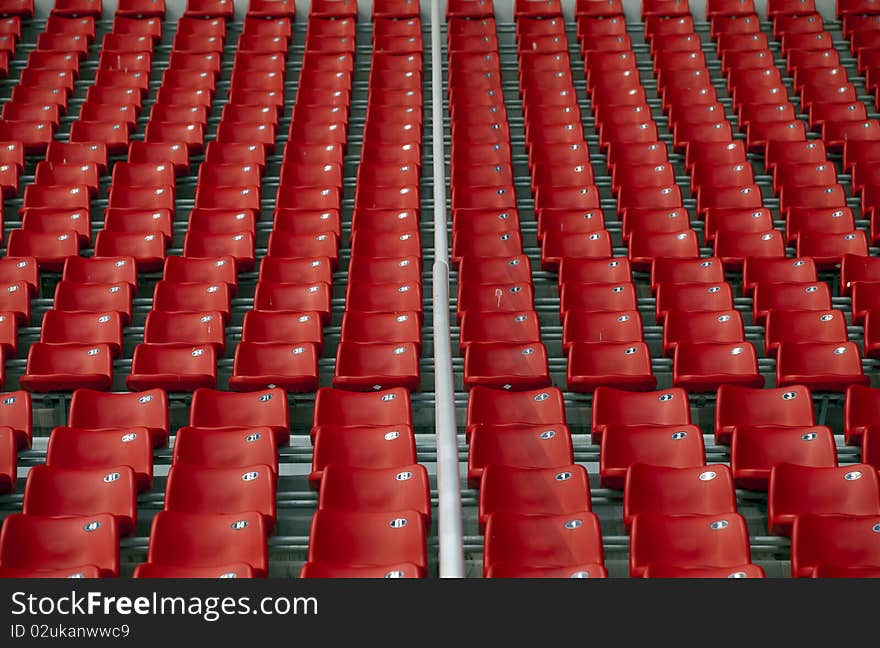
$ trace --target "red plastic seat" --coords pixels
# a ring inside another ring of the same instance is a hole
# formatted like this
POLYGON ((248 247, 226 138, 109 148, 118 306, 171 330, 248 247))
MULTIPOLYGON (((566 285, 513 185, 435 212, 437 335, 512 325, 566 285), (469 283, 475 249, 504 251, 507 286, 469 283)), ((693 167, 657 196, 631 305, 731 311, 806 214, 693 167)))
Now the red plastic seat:
POLYGON ((623 489, 629 468, 634 464, 644 464, 674 468, 700 467, 706 465, 706 454, 700 429, 694 425, 659 425, 655 424, 635 425, 620 425, 612 424, 604 427, 602 434, 602 445, 599 452, 599 472, 600 484, 605 488, 623 489))
POLYGON ((875 515, 863 516, 802 514, 796 517, 792 526, 792 577, 810 577, 817 571, 821 573, 828 569, 853 570, 853 576, 858 576, 860 569, 867 570, 869 576, 873 571, 866 568, 880 565, 880 552, 878 552, 877 531, 880 527, 880 517, 875 515))
POLYGON ((225 427, 217 428, 184 426, 178 430, 175 440, 173 460, 174 465, 186 464, 209 468, 238 468, 251 465, 264 465, 270 467, 273 473, 277 473, 278 467, 277 447, 272 429, 266 426, 244 427, 225 427))
POLYGON ((417 463, 415 443, 415 437, 410 426, 387 426, 372 425, 352 427, 341 425, 328 425, 319 427, 315 433, 312 466, 309 481, 313 488, 318 488, 323 478, 323 470, 330 465, 371 469, 400 468, 417 463))
POLYGON ((176 344, 145 344, 138 344, 133 355, 131 372, 126 378, 126 385, 133 390, 143 390, 155 388, 181 392, 190 392, 200 387, 215 387, 217 380, 217 359, 214 347, 206 345, 176 344))
POLYGON ((211 284, 224 283, 229 287, 230 294, 234 295, 237 289, 237 275, 233 258, 228 256, 200 258, 176 256, 168 256, 165 261, 163 272, 163 280, 176 284, 183 283, 207 283, 211 284))
POLYGON ((851 254, 862 256, 868 256, 868 241, 865 232, 858 230, 842 233, 830 233, 820 232, 810 233, 802 232, 797 235, 796 252, 797 256, 812 257, 818 269, 833 269, 840 264, 844 255, 851 254))
POLYGON ((610 234, 606 229, 590 233, 580 233, 570 234, 563 231, 551 230, 544 233, 541 249, 541 259, 543 268, 550 271, 556 270, 564 259, 570 258, 579 259, 606 259, 612 256, 612 243, 610 234))
POLYGON ((699 312, 729 310, 734 310, 732 289, 729 283, 708 284, 704 283, 658 283, 656 294, 655 316, 658 322, 663 322, 669 313, 674 311, 687 312, 699 312))
POLYGON ((400 386, 415 390, 420 388, 420 375, 419 358, 416 345, 411 343, 363 343, 344 341, 339 344, 337 352, 336 366, 333 382, 333 386, 363 391, 368 390, 377 390, 400 386))
POLYGON ((68 427, 95 430, 121 430, 135 426, 147 428, 153 441, 153 447, 163 447, 167 445, 169 430, 168 399, 164 391, 156 389, 133 393, 104 393, 90 389, 77 389, 72 396, 68 418, 68 427))
MULTIPOLYGON (((293 344, 306 343, 314 344, 317 348, 317 352, 321 353, 323 342, 323 331, 319 314, 315 312, 280 312, 252 310, 245 313, 242 329, 242 342, 281 342, 293 344)), ((345 335, 345 325, 343 321, 343 338, 345 335)))
POLYGON ((795 519, 801 514, 852 515, 876 516, 880 513, 880 483, 875 469, 865 464, 858 464, 839 467, 821 467, 803 466, 790 463, 780 463, 771 468, 768 501, 768 522, 771 534, 788 535, 795 519))
POLYGON ((821 282, 773 283, 757 282, 754 287, 753 306, 753 319, 755 323, 763 324, 769 310, 805 310, 826 311, 832 308, 830 290, 827 283, 821 282))
POLYGON ((95 257, 133 257, 139 271, 149 272, 161 270, 166 256, 166 240, 162 232, 149 232, 131 233, 104 229, 99 231, 95 239, 95 257))
POLYGON ((821 311, 771 310, 767 313, 764 352, 769 356, 775 355, 779 345, 786 342, 811 342, 842 343, 848 340, 846 319, 844 313, 838 310, 821 311))
POLYGON ((630 549, 630 574, 634 577, 643 577, 648 566, 659 564, 683 567, 710 567, 733 568, 751 563, 748 529, 742 516, 736 513, 728 513, 717 515, 667 516, 651 513, 643 513, 634 517, 632 525, 630 549))
POLYGON ((26 371, 20 379, 21 386, 32 392, 70 391, 83 387, 102 390, 108 390, 112 383, 112 352, 109 346, 101 344, 57 344, 35 343, 29 349, 26 371))
POLYGON ((172 466, 168 474, 165 495, 165 511, 199 514, 233 514, 247 512, 258 512, 263 518, 266 530, 271 533, 275 526, 276 504, 275 471, 268 465, 252 465, 236 467, 208 467, 184 463, 172 466))
POLYGON ((593 395, 591 432, 594 442, 600 442, 605 431, 611 426, 620 428, 644 426, 678 426, 690 424, 690 409, 686 392, 677 388, 668 389, 660 392, 640 393, 601 386, 597 388, 593 395))
POLYGON ((375 312, 379 313, 399 311, 417 312, 421 317, 422 307, 422 291, 420 282, 392 283, 369 283, 361 281, 355 278, 350 281, 346 288, 346 310, 367 313, 375 312))
MULTIPOLYGON (((260 265, 259 281, 269 284, 297 283, 298 281, 332 283, 332 272, 330 259, 325 257, 307 258, 290 258, 270 255, 263 258, 260 265)), ((350 273, 354 276, 375 280, 375 278, 364 272, 366 264, 361 264, 355 267, 356 259, 351 259, 350 273)), ((400 261, 394 260, 394 267, 408 265, 400 261)))
POLYGON ((225 571, 226 565, 244 563, 252 568, 255 576, 264 577, 268 570, 268 550, 266 544, 266 530, 262 515, 256 512, 245 512, 233 514, 201 514, 161 511, 153 518, 147 560, 152 564, 191 568, 198 567, 215 567, 222 564, 225 571))
POLYGON ((804 384, 816 390, 844 392, 849 385, 870 383, 869 377, 864 373, 858 346, 854 342, 834 343, 797 343, 785 342, 780 344, 777 354, 777 385, 784 386, 799 384, 804 384))
POLYGON ((321 509, 314 516, 311 524, 307 565, 338 565, 344 567, 392 567, 404 562, 416 565, 418 577, 425 577, 427 568, 426 529, 424 519, 417 511, 407 510, 374 513, 342 511, 331 509, 321 509))
MULTIPOLYGON (((640 342, 644 340, 643 336, 642 321, 640 314, 637 310, 627 310, 603 312, 577 309, 566 310, 563 317, 563 350, 567 351, 573 343, 588 343, 611 342, 619 343, 640 342)), ((535 330, 534 341, 540 341, 540 334, 535 314, 535 330)), ((485 340, 490 341, 490 331, 498 329, 497 325, 488 327, 485 340)), ((463 319, 462 327, 466 324, 463 319)))
POLYGON ((635 285, 631 283, 614 284, 594 283, 583 284, 570 282, 565 282, 562 286, 560 293, 560 311, 563 315, 568 310, 608 311, 636 310, 637 304, 635 285))
POLYGON ((494 569, 504 569, 506 565, 532 567, 562 567, 580 569, 582 565, 604 565, 601 533, 598 516, 588 512, 565 515, 521 515, 505 512, 498 512, 489 516, 486 525, 484 553, 484 576, 494 569))
POLYGON ((661 257, 654 260, 651 269, 651 286, 654 291, 662 283, 676 284, 689 283, 703 283, 720 284, 726 281, 722 265, 719 258, 704 258, 682 259, 661 257))
POLYGON ((624 525, 628 530, 635 515, 649 513, 673 516, 682 515, 717 515, 736 512, 736 498, 732 473, 728 467, 720 464, 680 468, 634 463, 627 470, 623 507, 624 525))
POLYGON ((642 342, 619 343, 601 342, 599 343, 573 343, 568 350, 567 386, 570 391, 581 392, 592 392, 596 387, 603 386, 640 391, 655 389, 657 380, 653 373, 650 353, 646 344, 642 342))
POLYGON ((117 312, 123 326, 127 326, 131 320, 134 289, 129 282, 121 282, 109 284, 101 283, 80 283, 67 280, 63 280, 57 283, 53 304, 54 308, 61 311, 70 311, 94 313, 117 312))
POLYGON ((739 426, 751 427, 770 426, 809 427, 815 425, 815 415, 809 388, 804 386, 794 386, 786 388, 764 389, 755 389, 732 385, 722 385, 718 391, 715 412, 715 437, 717 443, 728 443, 731 435, 739 426))
POLYGON ((148 313, 144 328, 144 342, 152 344, 176 344, 209 345, 214 347, 220 356, 224 353, 226 340, 222 313, 216 311, 196 312, 180 312, 160 310, 152 310, 148 313))
POLYGON ((97 165, 93 164, 67 164, 52 162, 42 161, 37 164, 35 172, 35 183, 43 185, 84 185, 88 187, 92 196, 97 193, 99 182, 99 175, 97 165))
POLYGON ((745 335, 741 313, 735 310, 705 311, 706 312, 672 310, 666 314, 663 330, 663 347, 665 355, 673 355, 676 347, 680 343, 688 344, 705 343, 721 343, 732 344, 745 342, 745 335))
POLYGON ((490 515, 502 512, 521 515, 570 515, 590 510, 590 489, 587 471, 582 466, 574 465, 545 468, 521 468, 507 465, 489 464, 483 469, 480 487, 479 518, 482 527, 490 515))
POLYGON ((628 257, 633 268, 647 270, 656 258, 692 258, 700 256, 698 237, 694 230, 686 230, 681 232, 661 233, 634 231, 630 238, 628 257))
POLYGON ((104 473, 117 466, 128 466, 134 473, 135 484, 139 493, 148 490, 152 487, 153 471, 153 447, 148 428, 134 426, 117 430, 88 429, 69 427, 57 427, 52 430, 46 452, 46 467, 81 470, 100 470, 104 473))
POLYGON ((598 282, 603 283, 626 283, 632 280, 631 267, 627 258, 564 258, 559 265, 559 286, 569 282, 582 283, 598 282))
POLYGON ((731 467, 737 487, 755 490, 767 490, 772 467, 783 462, 802 466, 825 467, 837 467, 837 451, 831 430, 825 426, 802 426, 768 425, 754 426, 746 425, 736 427, 731 437, 731 467))
POLYGON ((673 384, 684 388, 691 392, 701 392, 714 391, 722 384, 737 384, 754 387, 763 387, 764 380, 759 371, 756 350, 750 342, 717 343, 698 343, 682 342, 676 345, 673 356, 673 384))
POLYGON ((24 231, 48 234, 57 234, 61 232, 68 232, 75 233, 80 243, 84 246, 88 245, 91 239, 91 224, 88 211, 83 209, 23 208, 22 213, 22 227, 24 231))
POLYGON ((320 388, 316 394, 313 427, 311 433, 313 440, 323 427, 339 428, 373 426, 400 426, 412 428, 412 417, 409 392, 401 387, 372 393, 361 393, 329 388, 320 388))
POLYGON ((279 388, 264 390, 258 394, 250 393, 237 394, 232 392, 223 392, 212 389, 199 389, 194 392, 190 412, 190 425, 196 427, 240 427, 269 426, 273 431, 279 446, 285 446, 289 443, 290 425, 290 416, 285 391, 279 388))
POLYGON ((59 344, 69 343, 82 344, 98 344, 107 345, 115 358, 120 355, 123 342, 123 327, 121 314, 117 312, 94 313, 62 311, 53 309, 46 312, 43 318, 40 335, 40 341, 44 343, 59 344))
POLYGON ((129 143, 128 158, 128 163, 171 164, 178 176, 188 172, 189 166, 187 146, 181 142, 154 142, 150 143, 136 140, 129 143))
POLYGON ((196 122, 184 122, 180 123, 170 122, 155 122, 151 121, 147 125, 144 136, 144 143, 183 144, 190 155, 197 155, 203 152, 204 134, 204 126, 196 122))
POLYGON ((470 442, 468 458, 468 482, 473 487, 479 487, 484 469, 489 466, 506 466, 532 469, 545 468, 550 469, 570 465, 573 457, 571 434, 564 424, 546 424, 540 425, 524 423, 512 424, 486 424, 474 426, 470 442))
MULTIPOLYGON (((357 311, 348 309, 343 315, 341 337, 342 341, 360 342, 365 343, 369 342, 410 343, 415 344, 418 352, 421 348, 421 313, 416 311, 371 312, 363 311, 357 311)), ((479 337, 481 328, 472 333, 471 337, 479 337)), ((493 336, 492 340, 498 339, 493 336)), ((516 336, 512 331, 511 335, 516 336)))
POLYGON ((119 534, 114 517, 108 514, 62 517, 29 515, 14 513, 6 517, 0 535, 0 568, 26 574, 35 577, 43 573, 57 576, 61 573, 95 572, 104 577, 116 577, 119 572, 119 534))
POLYGON ((73 469, 45 466, 35 466, 29 472, 25 488, 22 512, 27 515, 46 516, 83 516, 109 514, 115 518, 119 534, 123 536, 132 534, 137 516, 135 474, 129 466, 117 466, 109 468, 87 469, 83 468, 73 469))
POLYGON ((811 258, 757 257, 747 257, 743 266, 743 292, 750 295, 759 283, 767 284, 774 283, 794 284, 817 283, 816 266, 811 258))
POLYGON ((161 311, 194 312, 219 312, 223 317, 226 322, 230 316, 231 302, 229 286, 225 283, 176 283, 165 279, 156 283, 153 298, 153 309, 161 311))
POLYGON ((331 267, 334 271, 338 263, 338 239, 331 231, 315 234, 295 234, 281 230, 275 230, 270 235, 268 245, 268 256, 312 259, 325 256, 330 261, 331 267))
POLYGON ((466 435, 469 439, 476 426, 492 424, 508 425, 512 424, 541 425, 565 424, 566 420, 561 390, 551 387, 529 391, 508 391, 476 386, 469 391, 466 421, 466 435))
POLYGON ((329 464, 324 468, 319 497, 318 508, 358 512, 392 512, 402 510, 416 510, 429 523, 431 518, 429 484, 427 470, 419 464, 385 468, 361 468, 337 464, 329 464))
POLYGON ((254 299, 254 306, 256 310, 299 312, 315 312, 320 314, 323 323, 328 323, 331 315, 331 286, 325 282, 305 283, 279 283, 263 281, 258 281, 254 299))
POLYGON ((542 344, 511 345, 506 343, 491 342, 487 343, 474 343, 468 346, 464 359, 464 385, 469 388, 478 385, 505 389, 526 390, 539 388, 550 385, 549 369, 546 350, 542 344))
POLYGON ((241 342, 236 348, 232 376, 229 381, 230 389, 237 391, 253 391, 278 386, 291 392, 311 392, 317 390, 318 380, 318 347, 312 343, 275 343, 241 342))

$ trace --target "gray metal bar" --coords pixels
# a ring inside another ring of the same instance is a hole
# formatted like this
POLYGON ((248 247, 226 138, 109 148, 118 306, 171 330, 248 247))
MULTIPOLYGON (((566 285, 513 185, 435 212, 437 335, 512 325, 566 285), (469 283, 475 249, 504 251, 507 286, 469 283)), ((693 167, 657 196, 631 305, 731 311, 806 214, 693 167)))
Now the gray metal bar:
POLYGON ((457 438, 449 313, 450 309, 445 166, 443 107, 444 99, 440 2, 431 2, 431 45, 432 79, 431 88, 432 110, 432 161, 434 188, 434 243, 435 257, 433 269, 433 332, 435 399, 435 427, 437 454, 439 572, 440 578, 462 578, 464 574, 464 559, 461 500, 457 438))

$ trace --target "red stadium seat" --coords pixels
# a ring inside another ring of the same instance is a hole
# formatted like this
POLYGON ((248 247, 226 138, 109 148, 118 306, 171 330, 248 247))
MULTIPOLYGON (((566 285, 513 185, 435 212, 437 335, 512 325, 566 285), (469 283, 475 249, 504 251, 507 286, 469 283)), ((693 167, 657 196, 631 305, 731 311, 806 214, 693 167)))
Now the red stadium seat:
MULTIPOLYGON (((242 328, 242 342, 266 342, 311 343, 316 345, 320 354, 323 344, 323 331, 319 314, 315 312, 283 312, 251 310, 245 313, 242 328)), ((343 321, 343 336, 345 336, 345 321, 343 321)))
POLYGON ((216 311, 188 312, 153 310, 148 313, 144 328, 144 342, 152 344, 176 344, 209 345, 214 347, 220 356, 224 353, 226 340, 222 313, 216 311))
POLYGON ((136 490, 134 470, 127 466, 119 466, 108 468, 87 469, 83 468, 71 469, 54 466, 34 466, 29 472, 25 488, 22 512, 27 515, 44 516, 83 516, 109 514, 115 518, 119 534, 124 536, 133 533, 136 518, 136 490))
POLYGON ((35 343, 29 349, 26 371, 20 379, 21 386, 32 392, 72 391, 82 387, 103 390, 109 389, 112 383, 112 352, 109 346, 101 344, 57 344, 35 343))
POLYGON ((62 280, 77 284, 90 284, 94 283, 107 284, 117 284, 123 282, 130 284, 133 288, 137 288, 137 273, 133 257, 127 257, 86 257, 72 256, 67 258, 63 271, 62 280))
POLYGON ((873 515, 865 516, 804 514, 796 517, 792 526, 791 577, 810 577, 815 570, 822 570, 827 567, 850 568, 877 567, 880 563, 880 546, 877 535, 880 530, 880 516, 873 515))
POLYGON ((190 412, 190 426, 210 428, 269 426, 274 433, 279 446, 285 446, 289 443, 290 427, 290 416, 286 393, 280 388, 266 389, 258 394, 250 393, 239 394, 211 389, 199 389, 194 392, 190 412))
POLYGON ((266 426, 244 427, 198 427, 184 426, 178 430, 175 440, 173 465, 188 464, 210 468, 235 468, 251 465, 265 465, 270 467, 275 474, 278 470, 277 444, 272 429, 266 426))
POLYGON ((266 576, 268 569, 268 552, 266 544, 266 529, 261 515, 256 512, 245 512, 234 514, 199 514, 163 511, 153 517, 147 561, 153 564, 192 568, 243 563, 252 567, 255 576, 266 576))
POLYGON ((751 562, 748 532, 744 518, 735 512, 716 515, 668 516, 652 513, 643 513, 634 517, 631 532, 630 555, 630 574, 634 577, 643 577, 647 566, 654 564, 663 564, 682 567, 737 567, 751 562))
POLYGON ((315 433, 311 472, 308 480, 314 489, 319 487, 323 477, 323 471, 327 466, 337 464, 348 467, 379 469, 380 468, 398 468, 416 463, 415 437, 411 427, 394 425, 379 426, 372 424, 368 426, 352 427, 329 425, 319 427, 315 433))
POLYGON ((765 425, 755 426, 745 425, 736 427, 731 437, 731 467, 736 485, 741 488, 766 491, 773 466, 783 462, 804 466, 823 467, 837 467, 837 454, 833 436, 830 429, 825 426, 805 426, 765 425))
POLYGON ((749 342, 717 343, 682 343, 676 344, 673 360, 673 384, 686 389, 690 392, 699 392, 714 391, 722 384, 736 384, 753 387, 763 387, 764 379, 759 372, 755 347, 749 342))
POLYGON ((61 280, 56 286, 54 301, 54 308, 58 310, 97 313, 117 312, 125 327, 131 320, 133 294, 134 290, 129 282, 121 282, 109 284, 99 283, 81 283, 65 280, 61 280))
POLYGON ((266 530, 271 533, 275 526, 276 504, 275 471, 268 465, 256 465, 224 468, 216 467, 207 467, 184 463, 171 466, 167 479, 164 510, 197 514, 231 514, 257 511, 263 518, 266 530))
POLYGON ((804 386, 794 386, 786 388, 764 389, 757 389, 733 385, 723 385, 718 389, 715 413, 715 435, 716 443, 729 443, 732 434, 740 427, 778 426, 801 427, 810 427, 815 425, 815 417, 810 390, 804 386))
POLYGON ((156 283, 153 298, 153 309, 158 310, 182 312, 217 312, 221 314, 225 321, 229 319, 231 308, 231 301, 229 284, 223 283, 176 283, 165 279, 156 283))
POLYGON ((781 343, 813 342, 840 343, 848 341, 846 318, 843 311, 836 310, 824 311, 774 310, 770 309, 766 318, 764 351, 767 356, 774 356, 781 343))
POLYGON ((337 464, 329 464, 324 468, 319 497, 318 509, 328 509, 367 512, 391 512, 408 509, 418 511, 427 523, 431 520, 430 486, 426 469, 418 464, 388 468, 360 468, 337 464))
POLYGON ((169 428, 168 400, 165 391, 156 389, 132 393, 104 393, 90 389, 78 389, 73 393, 68 418, 68 427, 97 430, 119 430, 136 426, 148 428, 153 441, 153 447, 164 447, 168 442, 169 428))
POLYGON ((133 390, 144 390, 156 388, 181 392, 190 392, 200 387, 215 387, 217 380, 217 365, 216 352, 213 346, 184 344, 145 344, 137 345, 134 351, 131 372, 126 378, 126 385, 133 390))
POLYGON ((490 569, 497 569, 507 565, 530 567, 561 567, 581 569, 581 565, 603 565, 604 561, 601 532, 598 517, 594 514, 587 512, 564 515, 521 515, 505 512, 498 512, 489 516, 486 525, 486 540, 483 559, 484 576, 488 574, 490 569))
POLYGON ((647 345, 643 342, 625 343, 602 343, 574 343, 569 347, 567 380, 568 390, 578 392, 592 392, 596 387, 603 386, 640 391, 655 389, 657 380, 653 373, 651 358, 647 345))
POLYGON ((745 335, 742 317, 738 311, 732 310, 697 312, 673 310, 668 313, 665 320, 663 330, 663 347, 665 355, 673 355, 678 344, 727 343, 731 344, 745 342, 745 335))
POLYGON ((324 509, 318 511, 312 519, 307 565, 369 566, 386 568, 401 563, 411 563, 416 566, 418 576, 425 577, 427 568, 427 555, 425 522, 417 511, 409 510, 375 513, 353 512, 324 509))
POLYGON ((232 376, 229 381, 230 389, 237 391, 252 391, 278 386, 290 392, 311 392, 316 390, 318 385, 318 350, 316 344, 306 343, 272 343, 240 342, 236 348, 232 376))
POLYGON ((644 513, 667 515, 716 515, 736 512, 736 499, 732 473, 726 465, 697 466, 684 468, 666 467, 637 463, 631 465, 627 471, 624 498, 624 526, 629 529, 634 516, 644 513))
POLYGON ((802 514, 853 515, 867 515, 874 516, 880 514, 880 483, 875 469, 869 465, 859 464, 837 467, 820 467, 804 466, 788 463, 778 463, 770 471, 768 503, 768 521, 771 534, 788 535, 795 519, 802 514))
POLYGON ((650 423, 648 424, 620 424, 603 426, 601 439, 600 464, 600 483, 605 487, 623 489, 629 466, 637 463, 680 468, 700 466, 705 465, 705 453, 702 435, 697 427, 689 424, 677 424, 671 425, 650 423))
POLYGON ((75 574, 80 572, 97 573, 104 577, 116 577, 119 571, 119 534, 114 517, 108 514, 62 517, 28 515, 15 513, 6 517, 0 535, 0 568, 36 577, 43 573, 57 577, 60 573, 75 574))
POLYGON ((92 469, 106 471, 116 466, 127 466, 133 470, 137 490, 141 492, 151 489, 153 477, 153 446, 149 431, 146 427, 133 426, 116 430, 89 429, 69 427, 57 427, 52 430, 46 452, 46 465, 50 467, 83 470, 92 469))
POLYGON ((117 312, 102 312, 93 313, 57 310, 53 309, 46 312, 43 317, 40 335, 40 341, 44 343, 61 344, 67 343, 84 344, 100 344, 108 346, 113 356, 118 357, 121 352, 123 341, 123 326, 121 314, 117 312))
POLYGON ((469 388, 477 385, 504 389, 527 390, 534 389, 550 385, 550 380, 546 348, 541 344, 512 345, 496 342, 476 343, 469 345, 464 355, 464 385, 469 388))
POLYGON ((854 342, 832 343, 821 342, 815 343, 800 342, 796 343, 787 342, 780 344, 777 352, 776 381, 777 385, 784 386, 803 384, 815 390, 841 392, 846 390, 848 386, 855 384, 869 384, 870 380, 863 370, 859 348, 854 342))
POLYGON ((587 472, 582 466, 574 465, 549 468, 521 468, 513 466, 490 464, 483 469, 480 487, 480 502, 479 517, 481 526, 485 525, 488 516, 495 513, 504 512, 522 515, 568 515, 590 510, 590 490, 587 472))

